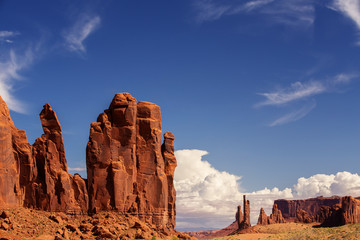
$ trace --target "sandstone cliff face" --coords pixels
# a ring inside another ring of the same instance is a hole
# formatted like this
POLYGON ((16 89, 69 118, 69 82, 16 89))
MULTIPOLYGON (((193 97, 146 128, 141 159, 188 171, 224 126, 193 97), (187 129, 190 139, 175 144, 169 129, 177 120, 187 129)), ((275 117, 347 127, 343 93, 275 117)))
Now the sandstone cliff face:
POLYGON ((66 160, 62 136, 61 128, 55 113, 47 103, 40 114, 41 123, 43 127, 44 133, 41 137, 37 139, 33 146, 28 143, 25 132, 17 129, 10 118, 9 111, 5 103, 0 96, 0 157, 0 189, 2 189, 0 196, 0 203, 2 207, 18 207, 22 206, 52 211, 69 211, 78 213, 87 211, 87 192, 85 181, 78 175, 74 177, 67 172, 66 160))
POLYGON ((78 174, 75 178, 67 172, 67 165, 64 147, 61 127, 55 112, 51 108, 49 104, 45 104, 43 109, 40 114, 40 117, 44 133, 41 137, 37 138, 33 146, 33 151, 37 167, 37 178, 34 184, 33 183, 35 196, 32 196, 31 201, 26 201, 27 205, 34 204, 34 208, 52 211, 64 211, 78 213, 83 213, 87 211, 87 194, 85 182, 78 174))
POLYGON ((22 190, 20 184, 20 166, 19 162, 23 157, 20 151, 22 151, 29 155, 31 160, 31 151, 30 146, 23 146, 27 141, 26 136, 23 131, 16 129, 12 120, 10 116, 8 108, 6 104, 0 96, 0 158, 1 156, 0 165, 0 205, 6 207, 16 207, 21 205, 23 197, 22 196, 22 190), (14 144, 17 149, 12 149, 14 144), (20 150, 19 153, 15 150, 20 150))
POLYGON ((319 218, 319 216, 318 215, 314 216, 310 216, 307 211, 302 210, 298 210, 296 213, 296 217, 295 222, 304 223, 308 223, 317 222, 319 218))
POLYGON ((271 224, 276 223, 285 223, 285 219, 283 218, 281 210, 279 209, 278 208, 277 204, 274 204, 273 206, 272 213, 269 218, 271 224))
POLYGON ((99 115, 97 122, 91 124, 90 136, 87 148, 87 165, 89 197, 89 212, 95 212, 102 210, 114 210, 121 213, 129 213, 137 216, 142 220, 152 223, 166 230, 173 229, 175 225, 175 190, 173 184, 173 176, 176 165, 173 146, 174 136, 170 133, 165 133, 163 146, 161 143, 162 132, 160 107, 152 103, 146 102, 138 102, 128 92, 115 95, 108 109, 99 115))
POLYGON ((328 206, 330 207, 336 204, 340 203, 341 199, 340 197, 335 196, 333 197, 321 197, 313 198, 302 200, 275 200, 275 205, 276 203, 283 216, 286 221, 295 221, 296 219, 296 215, 297 211, 302 210, 307 212, 310 218, 311 217, 312 217, 320 214, 322 205, 323 206, 328 206))
POLYGON ((320 217, 322 221, 322 226, 328 227, 339 226, 349 224, 355 224, 360 223, 360 200, 354 198, 350 196, 346 196, 341 198, 341 204, 335 204, 334 206, 330 207, 322 207, 320 217))
POLYGON ((264 225, 280 223, 285 223, 285 219, 283 217, 281 212, 278 208, 276 204, 274 204, 272 210, 272 214, 269 216, 267 216, 263 208, 261 208, 258 220, 258 225, 264 225))

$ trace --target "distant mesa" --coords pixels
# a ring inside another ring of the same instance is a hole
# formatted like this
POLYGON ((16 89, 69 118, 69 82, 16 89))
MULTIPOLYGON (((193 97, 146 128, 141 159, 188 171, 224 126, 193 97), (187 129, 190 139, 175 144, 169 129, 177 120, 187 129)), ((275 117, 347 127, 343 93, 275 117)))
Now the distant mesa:
POLYGON ((176 235, 182 239, 190 239, 187 235, 175 231, 176 205, 176 194, 173 181, 175 168, 177 164, 174 152, 174 135, 168 131, 164 135, 164 141, 161 145, 162 132, 160 107, 155 104, 147 102, 138 102, 128 93, 120 93, 115 95, 108 109, 99 115, 96 122, 91 123, 89 141, 86 149, 87 179, 83 179, 76 173, 73 177, 68 171, 62 134, 61 126, 55 113, 49 104, 45 104, 40 114, 40 118, 44 133, 41 137, 37 138, 33 146, 28 143, 25 132, 16 128, 11 118, 6 104, 0 96, 0 208, 10 208, 23 207, 54 212, 62 212, 70 214, 94 214, 103 211, 111 211, 120 215, 136 217, 141 221, 154 226, 161 236, 176 235))

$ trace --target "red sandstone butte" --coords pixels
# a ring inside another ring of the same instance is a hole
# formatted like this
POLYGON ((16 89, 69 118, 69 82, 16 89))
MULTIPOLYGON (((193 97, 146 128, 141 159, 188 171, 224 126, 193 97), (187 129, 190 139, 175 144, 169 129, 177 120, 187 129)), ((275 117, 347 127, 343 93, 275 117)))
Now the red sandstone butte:
POLYGON ((284 218, 287 222, 292 222, 296 221, 297 211, 302 210, 307 212, 310 218, 311 217, 315 217, 320 214, 322 206, 326 206, 330 207, 341 202, 341 198, 337 196, 332 196, 334 197, 321 197, 313 198, 302 200, 286 200, 282 199, 278 200, 275 200, 274 204, 277 204, 278 208, 281 212, 284 218))
POLYGON ((172 230, 175 225, 175 189, 173 185, 174 170, 176 166, 173 143, 175 137, 169 132, 165 133, 163 146, 161 143, 162 132, 160 107, 155 104, 147 102, 138 102, 128 93, 120 93, 115 95, 108 109, 99 115, 97 121, 91 124, 89 140, 86 153, 89 200, 89 213, 104 210, 113 210, 123 214, 127 213, 137 216, 142 220, 153 224, 165 230, 172 230))
POLYGON ((43 127, 44 133, 41 137, 37 139, 33 146, 28 143, 25 131, 18 130, 11 119, 6 103, 0 98, 0 190, 0 207, 19 207, 21 206, 45 210, 83 213, 87 211, 88 201, 86 185, 84 180, 78 175, 73 176, 67 172, 66 160, 62 136, 61 127, 55 113, 47 103, 40 114, 41 123, 43 127))

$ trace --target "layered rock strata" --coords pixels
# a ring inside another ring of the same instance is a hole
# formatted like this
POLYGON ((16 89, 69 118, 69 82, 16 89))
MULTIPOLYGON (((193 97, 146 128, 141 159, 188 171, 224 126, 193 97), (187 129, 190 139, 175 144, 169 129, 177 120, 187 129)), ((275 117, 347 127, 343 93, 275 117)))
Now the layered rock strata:
POLYGON ((301 200, 287 200, 281 199, 274 202, 278 207, 279 210, 281 211, 284 218, 287 222, 296 221, 297 213, 297 211, 302 210, 307 212, 310 218, 320 214, 321 208, 322 206, 326 206, 330 207, 341 202, 341 197, 333 196, 335 197, 320 197, 301 200))
POLYGON ((175 189, 173 185, 173 179, 176 162, 173 145, 174 137, 170 132, 164 133, 164 142, 161 146, 162 131, 160 106, 147 102, 138 102, 128 92, 115 95, 108 109, 99 115, 97 122, 92 123, 87 148, 87 166, 89 198, 89 211, 92 213, 103 210, 113 210, 123 214, 127 213, 137 216, 142 220, 153 224, 166 230, 173 229, 175 225, 175 189))

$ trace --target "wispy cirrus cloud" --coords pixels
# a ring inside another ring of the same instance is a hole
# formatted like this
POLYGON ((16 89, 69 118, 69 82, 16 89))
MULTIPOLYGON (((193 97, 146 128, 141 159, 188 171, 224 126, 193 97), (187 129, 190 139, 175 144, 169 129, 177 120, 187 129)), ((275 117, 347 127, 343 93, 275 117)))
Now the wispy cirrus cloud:
POLYGON ((4 42, 11 43, 13 42, 12 38, 20 34, 19 32, 13 31, 0 31, 0 42, 4 42))
MULTIPOLYGON (((333 2, 332 9, 333 9, 340 12, 350 19, 354 22, 358 30, 358 34, 360 34, 360 1, 356 0, 334 0, 333 2)), ((360 45, 360 39, 358 39, 357 45, 360 45)))
POLYGON ((358 75, 353 73, 342 73, 322 81, 316 80, 305 82, 297 82, 293 83, 288 87, 284 88, 280 88, 274 91, 263 93, 258 93, 265 98, 265 100, 256 104, 255 103, 255 107, 271 106, 290 107, 295 103, 302 101, 305 103, 301 108, 295 109, 275 120, 268 125, 272 127, 277 126, 296 121, 301 119, 311 112, 316 106, 316 101, 310 98, 323 93, 332 91, 342 84, 347 84, 358 77, 358 75))
POLYGON ((327 88, 320 82, 314 81, 312 82, 308 82, 304 83, 298 82, 293 83, 290 87, 267 93, 259 93, 259 95, 263 96, 267 99, 255 106, 261 107, 259 106, 273 105, 282 105, 294 101, 310 97, 324 92, 327 88))
POLYGON ((34 53, 32 49, 28 48, 24 53, 18 54, 12 49, 7 53, 1 56, 2 62, 0 59, 0 95, 8 105, 9 109, 16 112, 26 114, 26 109, 25 104, 17 99, 13 94, 15 90, 14 88, 15 82, 22 79, 20 72, 28 67, 33 63, 34 57, 34 53))
POLYGON ((74 52, 82 53, 86 53, 86 48, 84 44, 84 42, 89 36, 92 33, 99 27, 101 22, 101 18, 97 15, 93 15, 83 14, 78 19, 72 27, 68 29, 63 32, 63 37, 65 40, 65 45, 68 50, 74 52))
POLYGON ((312 103, 301 108, 295 111, 289 113, 277 119, 268 125, 272 127, 296 121, 304 117, 313 110, 316 106, 316 102, 312 102, 312 103))
POLYGON ((290 1, 286 0, 264 0, 238 1, 205 0, 195 0, 193 5, 197 13, 196 20, 200 23, 217 20, 222 17, 241 14, 258 14, 266 17, 274 23, 296 26, 303 26, 307 27, 312 25, 315 17, 314 4, 312 0, 294 0, 290 1))

